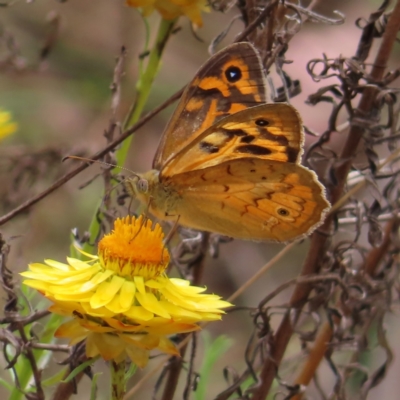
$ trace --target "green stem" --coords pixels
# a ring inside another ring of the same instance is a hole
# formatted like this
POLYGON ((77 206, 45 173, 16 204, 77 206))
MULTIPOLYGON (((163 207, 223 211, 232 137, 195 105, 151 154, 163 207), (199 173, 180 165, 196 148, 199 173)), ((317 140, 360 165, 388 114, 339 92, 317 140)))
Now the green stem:
POLYGON ((113 360, 111 363, 111 400, 122 400, 125 394, 125 389, 126 385, 125 378, 125 368, 126 364, 125 360, 121 361, 122 362, 117 362, 113 360))
MULTIPOLYGON (((140 69, 140 76, 136 86, 137 91, 135 100, 129 112, 124 125, 124 129, 126 130, 138 121, 144 109, 151 91, 152 85, 159 70, 161 58, 166 44, 173 30, 174 26, 176 20, 169 21, 162 19, 159 26, 155 42, 149 53, 147 65, 145 69, 140 69)), ((116 153, 117 166, 123 166, 125 162, 130 146, 132 140, 132 136, 125 140, 116 153)), ((93 217, 89 229, 91 242, 94 242, 100 230, 100 224, 96 213, 93 217)), ((93 253, 93 247, 89 242, 84 246, 83 250, 89 253, 93 253)), ((98 210, 100 203, 96 210, 98 210)))
MULTIPOLYGON (((141 74, 137 83, 136 88, 137 92, 136 99, 129 112, 124 125, 124 129, 128 129, 137 122, 141 115, 148 99, 152 86, 154 80, 159 70, 161 58, 166 44, 173 30, 176 20, 169 21, 162 19, 159 26, 155 42, 149 54, 147 67, 141 74)), ((125 141, 117 152, 116 157, 118 165, 123 165, 125 161, 132 137, 132 136, 125 141)))

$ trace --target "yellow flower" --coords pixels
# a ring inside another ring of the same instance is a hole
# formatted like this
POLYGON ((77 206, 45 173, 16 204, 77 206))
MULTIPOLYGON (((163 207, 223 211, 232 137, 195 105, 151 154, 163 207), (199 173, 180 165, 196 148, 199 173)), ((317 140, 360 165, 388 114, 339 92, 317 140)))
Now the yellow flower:
POLYGON ((13 133, 17 130, 17 125, 16 123, 12 121, 11 114, 8 112, 1 109, 0 110, 0 139, 1 139, 13 133))
POLYGON ((143 15, 147 16, 152 13, 156 9, 160 13, 163 19, 172 20, 180 16, 184 15, 194 24, 200 28, 202 25, 201 11, 209 11, 208 0, 126 0, 126 5, 133 7, 141 8, 143 15))
POLYGON ((67 316, 74 316, 73 320, 61 325, 55 336, 70 338, 72 345, 86 338, 88 356, 93 357, 99 354, 105 359, 121 360, 127 356, 140 367, 146 366, 150 350, 156 348, 169 354, 178 355, 177 349, 166 336, 171 334, 195 331, 199 329, 198 322, 221 319, 222 309, 232 305, 214 294, 204 294, 205 288, 190 286, 189 281, 167 277, 165 270, 171 258, 162 241, 164 235, 158 223, 153 229, 151 220, 145 220, 142 216, 137 218, 116 219, 113 232, 103 237, 98 246, 98 256, 91 256, 89 262, 67 257, 67 264, 45 259, 45 264, 35 263, 29 265, 29 270, 20 274, 26 278, 25 284, 38 290, 54 303, 50 308, 52 312, 67 316))

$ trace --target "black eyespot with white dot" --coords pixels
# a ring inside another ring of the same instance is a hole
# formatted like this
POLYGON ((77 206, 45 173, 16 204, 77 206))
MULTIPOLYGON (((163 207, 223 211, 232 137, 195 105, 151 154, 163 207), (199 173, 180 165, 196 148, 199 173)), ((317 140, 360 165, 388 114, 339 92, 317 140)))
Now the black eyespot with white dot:
POLYGON ((288 210, 283 208, 279 208, 277 211, 279 215, 285 217, 285 216, 289 216, 289 212, 288 210))
POLYGON ((235 66, 231 66, 226 69, 225 74, 226 78, 230 83, 234 83, 238 81, 242 78, 242 72, 240 68, 235 66))
POLYGON ((257 119, 255 122, 256 125, 262 127, 267 126, 269 125, 269 121, 264 119, 257 119))

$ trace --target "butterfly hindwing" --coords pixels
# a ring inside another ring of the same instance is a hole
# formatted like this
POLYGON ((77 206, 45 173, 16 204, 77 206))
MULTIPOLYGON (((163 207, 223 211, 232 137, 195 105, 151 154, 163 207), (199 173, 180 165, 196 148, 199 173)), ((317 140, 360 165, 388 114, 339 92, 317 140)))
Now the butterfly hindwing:
POLYGON ((152 167, 161 171, 166 160, 173 158, 176 153, 190 141, 194 140, 197 136, 221 119, 225 117, 246 109, 266 102, 266 88, 263 68, 258 53, 251 44, 242 42, 229 46, 212 57, 202 66, 191 83, 187 86, 177 107, 162 136, 152 167))
POLYGON ((329 204, 325 198, 325 191, 313 172, 300 165, 280 162, 268 162, 255 158, 249 158, 229 161, 209 168, 182 173, 169 178, 165 184, 172 185, 181 198, 175 203, 176 210, 170 210, 170 214, 176 214, 179 209, 179 221, 182 225, 244 239, 259 240, 288 241, 310 232, 318 226, 329 208, 329 204))

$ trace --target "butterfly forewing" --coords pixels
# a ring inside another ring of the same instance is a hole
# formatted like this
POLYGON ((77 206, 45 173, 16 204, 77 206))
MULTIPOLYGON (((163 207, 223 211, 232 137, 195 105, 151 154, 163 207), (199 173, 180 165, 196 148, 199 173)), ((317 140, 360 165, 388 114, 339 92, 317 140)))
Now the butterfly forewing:
POLYGON ((198 72, 192 82, 187 86, 177 107, 162 136, 153 164, 155 169, 161 170, 166 160, 171 158, 191 141, 222 118, 246 109, 266 102, 266 88, 263 68, 258 53, 250 43, 237 43, 226 48, 209 59, 198 72))
POLYGON ((219 121, 204 132, 200 134, 185 147, 168 160, 161 171, 161 177, 168 176, 187 171, 206 168, 230 160, 256 157, 260 159, 290 163, 296 163, 300 162, 303 140, 302 123, 299 114, 292 106, 285 104, 265 104, 238 112, 219 121))
POLYGON ((323 186, 318 182, 314 173, 301 165, 271 161, 267 164, 264 160, 248 158, 230 161, 208 168, 184 173, 168 178, 168 184, 171 184, 180 195, 180 199, 176 204, 180 217, 179 221, 182 225, 244 239, 259 240, 288 241, 309 233, 318 226, 329 208, 329 204, 325 198, 323 186))

